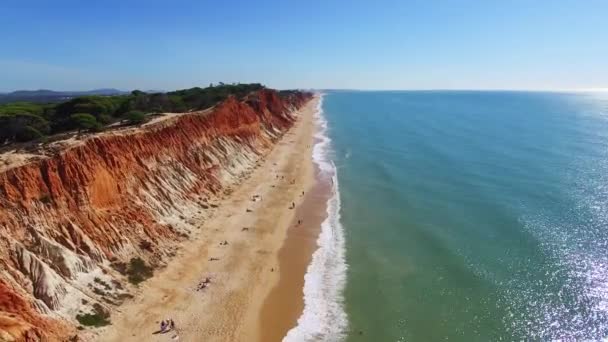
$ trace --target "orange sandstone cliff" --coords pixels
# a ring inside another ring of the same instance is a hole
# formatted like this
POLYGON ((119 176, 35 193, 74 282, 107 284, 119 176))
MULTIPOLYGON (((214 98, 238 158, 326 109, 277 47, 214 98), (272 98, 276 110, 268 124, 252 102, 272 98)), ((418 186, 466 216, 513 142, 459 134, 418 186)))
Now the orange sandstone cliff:
POLYGON ((75 334, 76 315, 109 309, 126 297, 129 288, 125 277, 116 269, 136 256, 152 265, 160 265, 173 254, 179 243, 194 232, 195 225, 210 215, 215 200, 228 188, 239 183, 256 163, 291 126, 296 118, 294 112, 312 97, 307 93, 280 94, 271 90, 262 90, 241 101, 231 98, 207 111, 175 115, 135 130, 107 132, 87 139, 54 155, 2 171, 0 175, 0 341, 46 341, 67 340, 75 334))

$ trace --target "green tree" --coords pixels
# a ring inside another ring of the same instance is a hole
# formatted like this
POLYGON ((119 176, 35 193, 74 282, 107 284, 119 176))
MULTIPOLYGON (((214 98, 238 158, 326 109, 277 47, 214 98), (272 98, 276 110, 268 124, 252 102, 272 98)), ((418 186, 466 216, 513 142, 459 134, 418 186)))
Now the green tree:
POLYGON ((130 124, 139 124, 145 121, 145 115, 143 112, 139 111, 131 111, 126 114, 126 117, 130 124))
POLYGON ((24 126, 20 131, 16 132, 16 140, 22 142, 29 141, 42 138, 45 135, 35 128, 31 126, 24 126))
POLYGON ((111 124, 111 123, 116 120, 111 116, 106 114, 102 114, 97 117, 97 121, 104 125, 106 125, 111 124))
POLYGON ((99 124, 94 116, 90 114, 86 113, 75 113, 70 116, 71 121, 75 124, 79 132, 83 129, 91 130, 95 130, 99 128, 99 124))
POLYGON ((182 97, 175 95, 171 95, 169 96, 171 111, 176 112, 183 112, 187 111, 187 108, 183 101, 182 97))
POLYGON ((37 115, 24 112, 19 113, 9 114, 0 114, 0 143, 16 141, 28 141, 40 138, 49 132, 49 124, 45 119, 37 115))

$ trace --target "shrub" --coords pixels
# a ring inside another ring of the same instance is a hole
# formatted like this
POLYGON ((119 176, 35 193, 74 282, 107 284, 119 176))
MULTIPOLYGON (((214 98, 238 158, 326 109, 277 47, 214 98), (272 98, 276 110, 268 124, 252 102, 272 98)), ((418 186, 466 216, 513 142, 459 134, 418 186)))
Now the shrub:
POLYGON ((141 258, 137 257, 130 260, 127 271, 128 278, 129 282, 136 285, 144 281, 149 278, 153 276, 153 268, 147 265, 141 258))
POLYGON ((106 295, 105 291, 101 290, 103 289, 98 288, 94 288, 93 290, 93 294, 94 293, 100 296, 104 296, 106 295))
POLYGON ((112 116, 105 114, 100 114, 98 117, 98 121, 103 124, 105 125, 110 124, 115 120, 112 116))
POLYGON ((70 115, 70 119, 73 123, 78 129, 80 132, 82 129, 93 130, 99 127, 98 123, 96 119, 93 115, 86 113, 78 113, 70 115))
POLYGON ((94 313, 92 314, 80 314, 76 316, 76 318, 81 325, 86 326, 100 327, 103 326, 108 325, 112 322, 109 321, 108 317, 104 317, 104 315, 98 313, 94 313))
POLYGON ((7 141, 28 141, 41 138, 45 134, 49 132, 49 124, 45 119, 38 115, 25 112, 21 112, 17 113, 10 113, 6 114, 0 113, 0 143, 7 141))
POLYGON ((42 203, 47 204, 51 203, 52 199, 50 195, 48 194, 43 194, 39 199, 42 203))
POLYGON ((139 244, 139 247, 144 250, 152 252, 153 250, 152 246, 153 247, 152 243, 146 240, 142 240, 139 244))
POLYGON ((109 313, 104 310, 99 304, 94 304, 94 313, 81 314, 77 315, 76 318, 80 324, 84 326, 88 326, 99 327, 111 324, 109 317, 109 313))
POLYGON ((43 137, 44 136, 40 131, 33 127, 29 126, 25 126, 16 133, 16 141, 24 142, 39 139, 43 137))
POLYGON ((127 118, 130 124, 139 124, 145 121, 145 115, 143 112, 139 111, 131 111, 126 114, 126 118, 127 118))

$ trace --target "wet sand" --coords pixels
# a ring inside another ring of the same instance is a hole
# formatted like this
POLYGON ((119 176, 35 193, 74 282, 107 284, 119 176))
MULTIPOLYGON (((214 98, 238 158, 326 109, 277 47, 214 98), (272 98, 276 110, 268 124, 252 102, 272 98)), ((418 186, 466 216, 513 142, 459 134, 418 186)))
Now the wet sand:
POLYGON ((315 166, 315 183, 312 189, 305 195, 305 199, 297 209, 294 221, 289 229, 287 237, 279 253, 280 279, 264 302, 260 318, 260 336, 258 341, 266 341, 270 342, 281 341, 288 331, 297 324, 297 320, 303 312, 304 306, 303 290, 304 284, 304 276, 311 261, 312 255, 317 248, 316 242, 320 232, 321 224, 327 216, 327 202, 331 195, 330 179, 321 177, 318 170, 315 166), (303 220, 299 225, 298 220, 303 220))

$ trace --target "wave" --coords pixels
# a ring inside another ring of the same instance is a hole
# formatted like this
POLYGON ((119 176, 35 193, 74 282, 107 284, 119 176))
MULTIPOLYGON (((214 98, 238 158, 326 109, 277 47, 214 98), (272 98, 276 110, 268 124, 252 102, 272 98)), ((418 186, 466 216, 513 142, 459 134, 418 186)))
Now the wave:
POLYGON ((345 241, 343 228, 340 222, 340 202, 339 189, 336 168, 330 157, 331 149, 330 145, 331 141, 327 134, 328 124, 323 115, 322 105, 323 101, 323 95, 321 95, 315 117, 319 129, 315 136, 317 142, 313 148, 313 161, 318 167, 323 177, 331 177, 332 195, 327 204, 327 217, 321 225, 321 231, 317 240, 318 247, 313 256, 305 276, 304 293, 304 309, 295 327, 288 332, 283 341, 288 342, 314 341, 318 340, 327 341, 339 341, 344 339, 348 324, 347 316, 343 304, 343 292, 346 281, 345 241))

